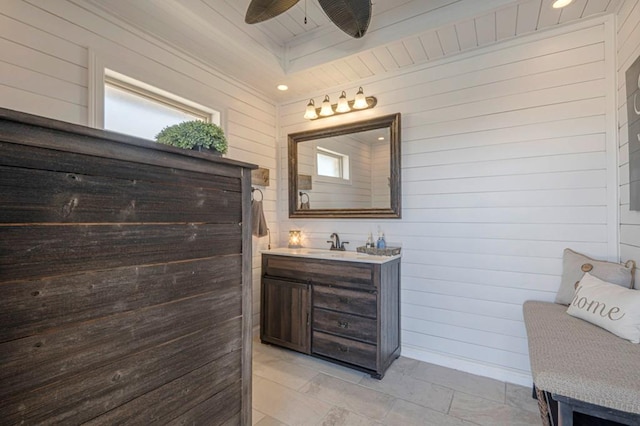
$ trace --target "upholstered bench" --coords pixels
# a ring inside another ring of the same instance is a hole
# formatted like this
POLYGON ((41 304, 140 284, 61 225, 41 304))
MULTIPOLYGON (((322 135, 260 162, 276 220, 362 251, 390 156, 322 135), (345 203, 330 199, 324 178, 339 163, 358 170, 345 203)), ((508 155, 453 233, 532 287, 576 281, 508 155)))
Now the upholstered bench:
MULTIPOLYGON (((563 426, 573 426, 573 411, 605 419, 611 420, 627 425, 640 425, 640 345, 632 343, 584 320, 566 314, 567 306, 549 302, 527 301, 523 307, 534 386, 539 390, 549 392, 558 403, 559 409, 559 424, 563 426)), ((544 401, 540 401, 543 424, 548 424, 544 405, 544 401)))

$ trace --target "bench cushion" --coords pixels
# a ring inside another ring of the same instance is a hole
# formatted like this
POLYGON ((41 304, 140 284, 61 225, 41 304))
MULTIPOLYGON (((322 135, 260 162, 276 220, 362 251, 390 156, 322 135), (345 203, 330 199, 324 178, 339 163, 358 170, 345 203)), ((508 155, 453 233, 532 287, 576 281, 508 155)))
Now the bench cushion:
POLYGON ((632 413, 640 413, 640 345, 631 343, 585 321, 566 314, 566 306, 548 302, 526 301, 523 308, 528 340, 532 374, 535 385, 541 390, 598 405, 632 413))

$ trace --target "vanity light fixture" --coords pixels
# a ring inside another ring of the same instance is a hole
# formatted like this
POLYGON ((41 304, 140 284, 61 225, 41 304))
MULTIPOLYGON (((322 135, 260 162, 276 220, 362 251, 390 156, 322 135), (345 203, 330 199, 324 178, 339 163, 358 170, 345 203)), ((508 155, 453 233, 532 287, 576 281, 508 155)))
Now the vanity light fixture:
POLYGON ((347 100, 345 91, 342 91, 342 93, 338 100, 336 111, 338 113, 345 113, 350 111, 351 109, 347 100))
POLYGON ((348 113, 360 110, 369 109, 375 107, 377 103, 377 99, 373 96, 365 96, 361 86, 356 94, 356 95, 354 100, 348 102, 345 91, 342 92, 338 100, 337 104, 331 104, 330 100, 328 95, 325 95, 321 108, 316 108, 313 99, 310 99, 303 118, 311 120, 336 115, 348 113))
POLYGON ((555 0, 553 4, 552 5, 553 8, 557 9, 565 7, 569 5, 574 0, 555 0))
POLYGON ((288 248, 302 248, 301 234, 301 230, 289 230, 289 235, 288 248))
POLYGON ((319 118, 318 117, 318 116, 315 106, 314 100, 312 99, 311 98, 306 108, 306 111, 303 118, 311 120, 319 118))
POLYGON ((319 115, 323 117, 325 117, 330 116, 334 114, 334 110, 332 106, 328 95, 325 95, 325 98, 322 104, 319 115))

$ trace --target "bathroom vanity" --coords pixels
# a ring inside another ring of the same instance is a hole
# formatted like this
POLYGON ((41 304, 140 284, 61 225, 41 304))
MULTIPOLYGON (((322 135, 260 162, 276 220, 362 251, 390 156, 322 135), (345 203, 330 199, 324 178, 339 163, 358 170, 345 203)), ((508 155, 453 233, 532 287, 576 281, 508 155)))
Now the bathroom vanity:
POLYGON ((266 250, 262 255, 261 308, 261 321, 260 336, 263 343, 274 344, 370 373, 372 377, 381 379, 389 366, 400 354, 400 298, 399 294, 400 274, 400 256, 375 256, 361 253, 315 249, 283 249, 266 250))

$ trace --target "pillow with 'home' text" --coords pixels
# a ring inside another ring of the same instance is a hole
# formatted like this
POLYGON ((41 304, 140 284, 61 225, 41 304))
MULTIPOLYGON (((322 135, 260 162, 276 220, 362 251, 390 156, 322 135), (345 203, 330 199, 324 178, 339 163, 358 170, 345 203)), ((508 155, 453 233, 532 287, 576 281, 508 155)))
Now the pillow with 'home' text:
POLYGON ((582 319, 607 330, 620 337, 634 343, 640 343, 640 291, 632 289, 626 289, 620 286, 603 281, 586 272, 584 276, 577 286, 574 297, 567 310, 569 315, 582 319))

